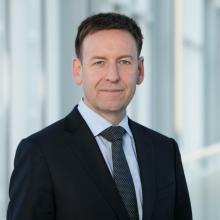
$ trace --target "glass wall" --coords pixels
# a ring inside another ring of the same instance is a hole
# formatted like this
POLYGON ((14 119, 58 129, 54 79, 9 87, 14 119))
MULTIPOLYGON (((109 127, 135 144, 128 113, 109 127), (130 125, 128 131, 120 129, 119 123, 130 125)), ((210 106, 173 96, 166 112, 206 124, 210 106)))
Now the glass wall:
POLYGON ((40 129, 58 118, 60 113, 59 100, 60 95, 58 82, 59 78, 59 64, 58 60, 59 54, 59 28, 58 2, 54 1, 41 1, 31 0, 15 1, 1 0, 0 3, 0 107, 0 187, 0 219, 5 219, 6 208, 8 201, 8 184, 10 175, 13 168, 13 161, 16 149, 18 144, 21 139, 40 129))
POLYGON ((220 133, 219 131, 220 127, 219 120, 215 120, 219 118, 220 106, 220 102, 216 100, 220 97, 220 89, 219 85, 220 79, 220 46, 220 1, 210 1, 206 0, 205 3, 205 30, 204 34, 205 42, 204 68, 206 73, 204 77, 205 84, 204 85, 205 113, 204 117, 206 126, 205 132, 204 139, 205 144, 207 145, 219 142, 220 138, 220 133))
POLYGON ((183 96, 183 112, 184 118, 183 129, 181 138, 184 148, 185 162, 184 164, 188 179, 194 212, 195 219, 219 219, 220 213, 218 206, 218 202, 220 197, 220 190, 218 190, 218 186, 220 179, 219 171, 220 151, 220 141, 219 124, 220 120, 219 111, 220 110, 218 98, 220 94, 220 90, 218 86, 220 78, 219 69, 220 52, 219 35, 219 21, 220 23, 219 11, 220 1, 198 0, 193 2, 191 1, 184 1, 183 6, 183 21, 184 26, 183 37, 183 65, 184 63, 182 98, 183 96))
POLYGON ((9 35, 9 28, 7 25, 9 19, 8 14, 8 5, 6 1, 2 0, 0 2, 0 219, 5 219, 5 212, 7 199, 8 177, 10 172, 8 167, 9 161, 9 151, 8 147, 9 141, 9 106, 10 102, 9 98, 10 88, 10 82, 11 76, 9 73, 10 66, 9 63, 9 57, 10 47, 7 40, 9 35))
POLYGON ((71 74, 71 61, 74 54, 74 38, 78 25, 83 18, 97 12, 111 11, 122 12, 135 18, 143 29, 144 41, 142 55, 145 59, 145 82, 138 88, 134 99, 128 108, 128 113, 131 118, 153 129, 175 138, 179 143, 191 197, 194 217, 195 220, 213 220, 220 219, 220 211, 218 207, 220 196, 219 184, 220 180, 219 170, 220 152, 220 98, 220 72, 220 0, 170 0, 166 1, 154 0, 117 0, 84 0, 80 1, 72 0, 61 1, 57 0, 0 0, 0 160, 0 220, 5 220, 5 215, 8 198, 8 182, 13 166, 13 161, 16 148, 21 139, 67 114, 79 100, 82 94, 81 89, 73 84, 71 74))

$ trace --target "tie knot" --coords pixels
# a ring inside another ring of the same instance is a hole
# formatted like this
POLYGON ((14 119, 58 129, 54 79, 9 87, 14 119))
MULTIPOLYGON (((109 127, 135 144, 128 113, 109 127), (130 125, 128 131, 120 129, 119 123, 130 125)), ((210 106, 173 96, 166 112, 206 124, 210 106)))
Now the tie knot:
POLYGON ((100 135, 106 139, 111 142, 113 142, 117 140, 121 140, 126 131, 125 130, 123 127, 119 126, 112 126, 110 127, 109 127, 100 133, 100 135))

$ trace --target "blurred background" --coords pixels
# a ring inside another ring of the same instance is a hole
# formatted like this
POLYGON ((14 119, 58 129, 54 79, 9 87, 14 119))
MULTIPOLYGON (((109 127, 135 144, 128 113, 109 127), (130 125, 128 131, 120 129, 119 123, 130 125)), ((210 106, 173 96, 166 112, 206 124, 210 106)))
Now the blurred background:
POLYGON ((144 42, 142 53, 145 59, 145 82, 138 88, 134 99, 128 109, 128 113, 131 118, 147 126, 164 134, 175 138, 179 144, 191 198, 194 220, 215 220, 220 219, 220 211, 219 207, 220 197, 220 74, 220 0, 113 0, 6 0, 0 0, 0 219, 4 220, 8 201, 8 188, 9 180, 13 167, 13 160, 18 143, 23 138, 57 120, 69 113, 82 96, 82 90, 73 84, 71 74, 71 61, 74 54, 74 38, 80 21, 89 15, 99 12, 116 11, 134 17, 143 30, 144 42))

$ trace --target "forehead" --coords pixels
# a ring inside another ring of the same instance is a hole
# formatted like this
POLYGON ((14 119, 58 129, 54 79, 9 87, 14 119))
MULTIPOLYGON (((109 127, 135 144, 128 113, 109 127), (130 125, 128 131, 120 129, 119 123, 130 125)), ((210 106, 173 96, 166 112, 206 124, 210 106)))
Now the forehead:
POLYGON ((111 29, 109 30, 101 30, 91 34, 87 35, 83 41, 82 46, 82 55, 87 57, 88 56, 95 53, 96 54, 102 55, 106 53, 107 54, 127 53, 132 55, 137 53, 137 47, 136 42, 134 38, 128 31, 124 30, 115 29, 111 29))

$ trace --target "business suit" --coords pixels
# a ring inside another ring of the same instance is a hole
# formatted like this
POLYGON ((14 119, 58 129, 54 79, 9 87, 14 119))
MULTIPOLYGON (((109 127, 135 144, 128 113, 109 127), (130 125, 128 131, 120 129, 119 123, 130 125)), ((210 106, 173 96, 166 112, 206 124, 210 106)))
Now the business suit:
MULTIPOLYGON (((103 158, 95 139, 76 107, 68 116, 43 130, 23 140, 18 147, 15 160, 15 168, 12 175, 10 185, 10 200, 7 217, 8 220, 33 220, 37 219, 44 220, 49 220, 53 219, 60 220, 81 220, 85 219, 96 220, 127 220, 128 216, 107 166, 103 158)), ((173 140, 168 138, 129 120, 129 125, 134 137, 141 177, 143 198, 143 220, 163 220, 170 219, 187 220, 192 219, 190 203, 187 188, 177 145, 173 140)))

